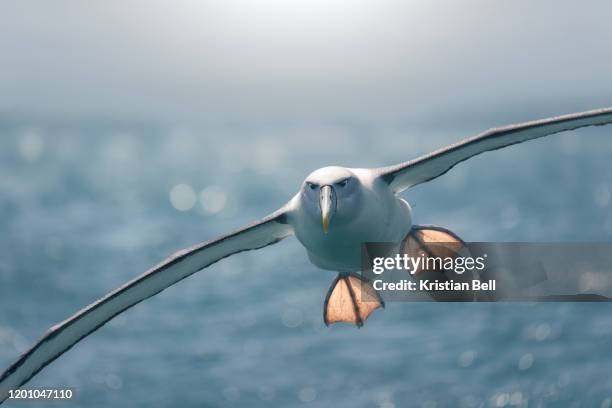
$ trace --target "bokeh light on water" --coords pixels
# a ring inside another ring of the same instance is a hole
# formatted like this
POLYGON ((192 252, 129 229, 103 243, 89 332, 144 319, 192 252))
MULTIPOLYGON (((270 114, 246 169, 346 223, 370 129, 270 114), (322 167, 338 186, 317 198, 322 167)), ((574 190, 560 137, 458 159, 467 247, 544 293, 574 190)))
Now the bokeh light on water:
POLYGON ((178 184, 171 188, 170 195, 170 202, 174 208, 180 211, 186 211, 192 209, 196 202, 196 195, 193 189, 190 185, 184 184, 178 184))

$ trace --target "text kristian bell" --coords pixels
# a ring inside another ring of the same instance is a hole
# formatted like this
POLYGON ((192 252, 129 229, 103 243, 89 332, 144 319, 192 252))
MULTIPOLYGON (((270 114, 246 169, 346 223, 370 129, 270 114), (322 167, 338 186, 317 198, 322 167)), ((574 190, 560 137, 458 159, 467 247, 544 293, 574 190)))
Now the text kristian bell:
POLYGON ((405 279, 395 282, 385 282, 379 279, 373 281, 373 286, 375 290, 382 291, 496 291, 496 281, 493 279, 487 281, 473 280, 470 282, 456 282, 452 280, 445 281, 433 280, 426 280, 414 281, 405 279))

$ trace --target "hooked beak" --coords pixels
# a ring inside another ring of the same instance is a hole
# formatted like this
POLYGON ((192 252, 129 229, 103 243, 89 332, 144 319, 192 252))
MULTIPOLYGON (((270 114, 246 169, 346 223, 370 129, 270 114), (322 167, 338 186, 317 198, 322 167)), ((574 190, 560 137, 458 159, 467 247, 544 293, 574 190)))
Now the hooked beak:
POLYGON ((320 205, 322 220, 323 229, 325 234, 327 234, 329 229, 329 225, 332 217, 335 212, 336 208, 336 196, 335 191, 332 186, 326 185, 320 188, 320 205))

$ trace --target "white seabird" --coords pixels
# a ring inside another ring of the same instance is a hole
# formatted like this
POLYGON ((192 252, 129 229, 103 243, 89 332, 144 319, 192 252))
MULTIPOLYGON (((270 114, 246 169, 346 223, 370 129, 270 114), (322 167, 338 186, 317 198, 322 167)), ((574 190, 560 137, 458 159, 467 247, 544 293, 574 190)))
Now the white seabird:
MULTIPOLYGON (((294 234, 305 248, 312 263, 321 268, 340 272, 327 295, 325 311, 326 324, 344 320, 359 325, 383 302, 361 302, 355 294, 359 287, 360 257, 361 243, 366 242, 400 242, 413 229, 410 205, 396 195, 409 188, 433 179, 445 173, 457 164, 478 154, 552 134, 584 127, 612 123, 612 107, 492 129, 416 159, 389 167, 366 169, 328 167, 317 170, 308 176, 295 196, 283 207, 264 218, 229 234, 178 252, 144 273, 79 311, 74 315, 50 328, 44 336, 0 375, 0 403, 6 399, 10 390, 20 387, 46 366, 84 338, 127 309, 220 260, 233 254, 266 247, 294 234)), ((376 291, 366 289, 364 294, 377 298, 376 291)))

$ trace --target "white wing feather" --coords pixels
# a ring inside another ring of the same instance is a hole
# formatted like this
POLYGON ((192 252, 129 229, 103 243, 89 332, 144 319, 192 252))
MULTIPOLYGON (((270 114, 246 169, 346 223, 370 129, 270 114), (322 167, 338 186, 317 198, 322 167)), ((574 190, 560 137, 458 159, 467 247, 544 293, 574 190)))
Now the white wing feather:
POLYGON ((64 353, 82 339, 96 330, 120 313, 140 302, 160 292, 196 272, 226 257, 239 252, 261 248, 272 244, 292 234, 292 228, 286 221, 286 212, 284 208, 259 221, 215 240, 203 243, 176 253, 145 273, 122 286, 81 310, 68 319, 50 328, 36 344, 0 375, 0 405, 7 397, 10 389, 14 389, 24 384, 47 365, 64 353))
POLYGON ((433 179, 442 175, 459 163, 481 153, 502 148, 511 145, 553 134, 588 126, 594 126, 612 123, 612 108, 601 109, 561 116, 491 129, 477 135, 413 160, 392 166, 374 169, 375 173, 390 185, 393 191, 397 193, 416 185, 433 179))

